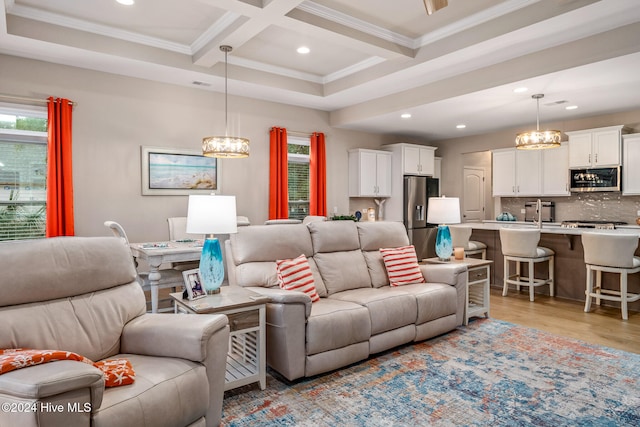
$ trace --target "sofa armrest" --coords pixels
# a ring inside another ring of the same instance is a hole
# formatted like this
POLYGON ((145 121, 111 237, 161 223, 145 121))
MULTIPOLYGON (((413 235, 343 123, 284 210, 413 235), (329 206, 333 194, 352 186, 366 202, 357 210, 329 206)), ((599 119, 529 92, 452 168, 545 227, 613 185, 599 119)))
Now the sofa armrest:
POLYGON ((448 284, 456 288, 457 296, 457 307, 456 316, 457 326, 462 325, 464 320, 465 306, 466 290, 468 278, 467 269, 466 265, 456 264, 421 264, 420 268, 427 282, 434 283, 441 283, 448 284))
POLYGON ((305 309, 305 319, 307 319, 311 312, 312 302, 310 297, 305 293, 297 291, 293 291, 276 288, 254 287, 244 287, 248 290, 270 298, 270 303, 283 304, 303 304, 305 309))
POLYGON ((0 394, 20 399, 36 400, 62 394, 70 391, 87 388, 90 390, 92 408, 96 409, 101 406, 104 388, 104 377, 102 372, 97 368, 91 365, 77 361, 63 360, 23 368, 0 375, 0 394))
POLYGON ((225 315, 213 314, 186 315, 182 314, 151 314, 147 313, 140 316, 125 325, 121 339, 121 352, 144 355, 181 358, 197 362, 203 362, 207 356, 207 347, 211 336, 219 330, 228 329, 228 320, 225 315))

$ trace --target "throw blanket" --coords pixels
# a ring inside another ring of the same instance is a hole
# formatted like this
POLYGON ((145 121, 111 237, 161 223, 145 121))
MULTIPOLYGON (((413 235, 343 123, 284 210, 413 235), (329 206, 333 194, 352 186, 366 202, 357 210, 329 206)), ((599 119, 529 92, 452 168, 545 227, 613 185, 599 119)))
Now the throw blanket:
POLYGON ((18 369, 50 362, 65 360, 73 360, 89 364, 99 369, 103 372, 106 387, 111 387, 132 384, 135 378, 135 373, 129 361, 123 358, 106 360, 99 362, 94 362, 76 353, 57 350, 43 350, 23 349, 20 348, 16 349, 8 349, 0 350, 0 374, 2 374, 18 369))

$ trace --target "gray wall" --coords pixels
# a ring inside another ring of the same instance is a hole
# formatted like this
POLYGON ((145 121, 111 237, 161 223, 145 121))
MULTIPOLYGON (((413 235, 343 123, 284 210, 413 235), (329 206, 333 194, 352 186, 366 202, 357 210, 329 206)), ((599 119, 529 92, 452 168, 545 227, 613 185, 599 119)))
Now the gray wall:
MULTIPOLYGON (((224 94, 170 85, 14 57, 0 55, 0 94, 46 99, 51 96, 68 98, 78 103, 73 118, 74 191, 76 234, 85 236, 108 235, 103 223, 107 219, 118 221, 125 227, 131 241, 149 241, 168 239, 167 216, 186 216, 187 196, 141 196, 140 145, 173 148, 200 149, 201 137, 224 133, 224 94)), ((264 222, 268 215, 269 127, 276 126, 306 132, 325 132, 327 144, 327 199, 329 212, 335 205, 340 213, 349 213, 347 150, 356 147, 375 148, 395 140, 378 135, 336 129, 329 126, 327 112, 245 98, 229 96, 229 117, 231 133, 251 139, 251 156, 246 159, 222 159, 222 193, 237 196, 237 214, 248 216, 254 225, 264 222)))

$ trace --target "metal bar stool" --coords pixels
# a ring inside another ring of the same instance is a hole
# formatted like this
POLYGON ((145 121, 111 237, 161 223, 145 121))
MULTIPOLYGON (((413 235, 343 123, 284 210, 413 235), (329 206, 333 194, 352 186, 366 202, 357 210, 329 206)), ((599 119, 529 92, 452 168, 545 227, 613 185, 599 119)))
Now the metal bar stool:
POLYGON ((486 253, 487 245, 481 242, 469 240, 472 233, 472 229, 470 226, 460 225, 455 226, 451 225, 449 227, 452 238, 453 247, 463 247, 465 252, 465 257, 480 254, 482 259, 486 259, 486 253))
POLYGON ((529 291, 530 301, 534 302, 534 291, 535 287, 549 284, 550 296, 554 296, 554 251, 548 248, 537 246, 540 239, 540 229, 514 228, 510 228, 504 227, 500 229, 500 235, 502 251, 504 258, 504 277, 503 296, 507 296, 508 288, 508 284, 514 284, 519 292, 521 286, 529 286, 529 291), (547 261, 549 264, 549 273, 547 279, 535 278, 535 264, 547 261), (521 265, 525 261, 528 265, 528 277, 521 276, 521 265), (510 261, 516 261, 516 273, 512 276, 509 269, 510 261))
POLYGON ((640 294, 629 293, 627 287, 627 275, 640 272, 640 258, 634 255, 639 243, 638 235, 631 235, 607 233, 594 233, 582 233, 582 242, 584 249, 584 258, 587 270, 585 313, 590 311, 592 298, 596 298, 596 304, 600 305, 600 299, 621 302, 622 320, 628 320, 628 312, 627 308, 628 302, 633 302, 640 299, 640 294), (620 274, 620 290, 602 289, 602 272, 608 272, 620 274), (593 281, 594 271, 596 278, 595 289, 593 281))

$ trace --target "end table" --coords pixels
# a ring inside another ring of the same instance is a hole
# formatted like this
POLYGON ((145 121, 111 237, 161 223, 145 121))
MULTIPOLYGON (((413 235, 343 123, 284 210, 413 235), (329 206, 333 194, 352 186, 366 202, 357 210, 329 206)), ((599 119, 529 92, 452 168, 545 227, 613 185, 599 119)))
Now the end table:
POLYGON ((423 259, 421 263, 438 264, 459 264, 467 266, 467 282, 465 304, 464 325, 468 325, 469 318, 484 315, 489 318, 490 302, 490 267, 493 261, 489 260, 473 258, 464 258, 458 261, 452 257, 449 261, 442 261, 438 258, 433 258, 423 259))
POLYGON ((268 297, 249 291, 237 286, 222 286, 220 293, 193 300, 182 299, 182 292, 169 294, 176 304, 176 311, 191 314, 226 314, 229 320, 230 331, 229 346, 225 379, 225 391, 258 381, 262 390, 266 388, 266 351, 265 328, 266 303, 270 301, 268 297))

